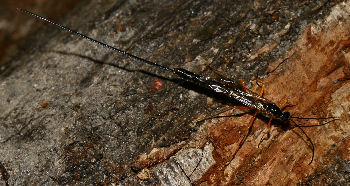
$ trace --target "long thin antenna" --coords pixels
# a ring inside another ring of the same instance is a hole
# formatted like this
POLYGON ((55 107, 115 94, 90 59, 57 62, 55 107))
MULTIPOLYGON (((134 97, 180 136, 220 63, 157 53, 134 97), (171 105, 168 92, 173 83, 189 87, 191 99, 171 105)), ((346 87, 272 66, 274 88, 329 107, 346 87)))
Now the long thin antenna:
POLYGON ((297 127, 299 128, 306 137, 308 141, 309 141, 311 146, 308 146, 311 148, 312 152, 312 157, 310 163, 309 161, 309 165, 313 162, 315 150, 315 147, 311 139, 306 133, 300 126, 301 125, 298 125, 295 121, 291 120, 296 126, 297 127))
POLYGON ((18 11, 25 13, 33 17, 41 20, 51 24, 61 29, 83 38, 93 43, 96 43, 104 47, 120 53, 128 57, 135 59, 139 61, 150 65, 155 66, 161 69, 175 73, 176 70, 171 68, 166 67, 156 63, 150 61, 140 57, 136 56, 125 51, 109 45, 100 41, 96 40, 85 35, 77 31, 71 29, 67 27, 57 23, 51 20, 44 17, 38 15, 27 10, 21 8, 17 8, 18 11))

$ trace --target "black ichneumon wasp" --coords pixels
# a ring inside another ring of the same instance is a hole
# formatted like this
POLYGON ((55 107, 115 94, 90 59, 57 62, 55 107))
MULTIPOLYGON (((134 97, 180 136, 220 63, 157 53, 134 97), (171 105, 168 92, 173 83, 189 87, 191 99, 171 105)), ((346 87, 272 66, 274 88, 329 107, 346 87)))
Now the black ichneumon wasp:
POLYGON ((232 81, 223 78, 215 79, 197 74, 181 68, 172 68, 164 66, 140 57, 134 55, 125 51, 89 37, 81 33, 43 17, 24 9, 18 8, 19 11, 27 14, 35 18, 42 20, 70 33, 78 36, 109 49, 117 52, 127 57, 135 59, 139 61, 172 73, 184 80, 194 84, 204 89, 225 97, 234 102, 239 102, 245 107, 255 111, 249 125, 248 131, 244 138, 240 141, 239 145, 232 158, 233 159, 249 134, 255 119, 258 113, 262 113, 266 116, 270 117, 268 124, 269 129, 271 124, 272 119, 278 119, 281 126, 288 125, 290 121, 298 128, 299 128, 306 137, 310 144, 310 147, 312 151, 312 156, 309 164, 311 164, 314 158, 315 147, 311 139, 301 127, 312 127, 325 125, 331 121, 318 125, 314 125, 302 126, 296 123, 293 119, 306 119, 304 120, 319 119, 336 119, 333 117, 316 118, 308 117, 310 118, 294 117, 288 112, 285 112, 276 104, 262 97, 263 91, 263 86, 259 95, 245 88, 243 81, 241 81, 241 85, 238 85, 232 81))

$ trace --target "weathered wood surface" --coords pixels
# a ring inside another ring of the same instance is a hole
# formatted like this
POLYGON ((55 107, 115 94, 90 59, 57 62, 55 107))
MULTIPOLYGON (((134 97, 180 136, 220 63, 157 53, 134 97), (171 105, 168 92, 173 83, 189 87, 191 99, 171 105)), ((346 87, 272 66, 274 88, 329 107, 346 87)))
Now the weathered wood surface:
MULTIPOLYGON (((262 118, 256 120, 251 134, 236 156, 231 157, 246 132, 251 115, 210 119, 203 122, 195 122, 226 109, 222 101, 212 98, 203 91, 177 80, 173 75, 129 59, 48 26, 33 37, 28 45, 32 50, 13 62, 17 67, 8 71, 2 77, 0 85, 0 160, 11 185, 98 184, 104 183, 182 185, 240 184, 253 185, 259 184, 285 185, 301 183, 318 184, 345 184, 349 182, 350 159, 349 148, 349 49, 350 1, 294 1, 288 2, 272 1, 217 1, 213 2, 195 1, 161 1, 156 3, 145 1, 93 1, 76 9, 62 23, 80 31, 92 37, 118 47, 136 55, 170 67, 182 67, 197 73, 214 76, 217 72, 231 79, 243 78, 247 83, 249 88, 258 91, 254 79, 265 85, 265 97, 279 104, 286 98, 289 105, 295 105, 286 109, 294 115, 319 117, 334 116, 340 120, 321 127, 304 128, 316 146, 314 162, 310 165, 311 151, 299 129, 283 130, 277 124, 271 128, 271 136, 258 146, 266 131, 266 121, 262 118), (101 64, 108 63, 114 66, 101 64)), ((227 115, 235 113, 237 108, 222 114, 227 115)), ((316 124, 318 121, 304 122, 300 124, 316 124)))

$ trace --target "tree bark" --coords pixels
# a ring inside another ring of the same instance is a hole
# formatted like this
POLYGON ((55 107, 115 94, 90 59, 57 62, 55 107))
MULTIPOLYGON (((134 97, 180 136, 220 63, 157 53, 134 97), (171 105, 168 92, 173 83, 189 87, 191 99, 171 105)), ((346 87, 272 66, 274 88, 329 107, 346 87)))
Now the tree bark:
MULTIPOLYGON (((244 184, 248 185, 341 184, 349 183, 349 111, 349 31, 350 1, 221 1, 92 1, 81 5, 60 22, 91 37, 119 48, 135 55, 168 67, 185 69, 203 75, 237 80, 242 79, 252 91, 259 92, 261 83, 265 86, 264 97, 274 102, 296 117, 337 117, 336 121, 318 127, 302 128, 315 146, 315 158, 309 166, 312 155, 311 144, 305 135, 291 120, 288 125, 277 120, 273 121, 270 135, 266 136, 268 119, 262 115, 257 118, 248 138, 234 157, 234 153, 247 131, 251 114, 236 115, 242 112, 236 103, 229 103, 231 110, 222 112, 228 108, 227 102, 199 88, 178 79, 175 75, 121 55, 55 28, 45 23, 45 29, 36 33, 26 47, 32 50, 12 62, 18 66, 2 77, 0 85, 0 156, 10 185, 24 184, 28 185, 99 184, 118 183, 122 184, 167 185, 217 184, 221 185, 244 184), (233 117, 214 117, 221 112, 220 116, 237 115, 233 117)), ((299 125, 314 125, 330 121, 292 119, 299 125)))

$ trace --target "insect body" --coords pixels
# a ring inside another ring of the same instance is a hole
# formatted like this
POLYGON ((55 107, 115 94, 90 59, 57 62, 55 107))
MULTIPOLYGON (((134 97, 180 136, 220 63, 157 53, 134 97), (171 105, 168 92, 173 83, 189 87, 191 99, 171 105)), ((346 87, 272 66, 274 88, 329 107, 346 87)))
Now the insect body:
POLYGON ((186 70, 184 69, 174 69, 176 74, 185 80, 189 81, 200 86, 211 90, 218 94, 222 94, 239 102, 248 108, 255 109, 262 112, 266 112, 274 117, 285 121, 290 119, 290 112, 282 112, 280 108, 275 104, 257 95, 252 92, 247 92, 244 86, 239 86, 233 83, 232 81, 223 79, 218 80, 212 79, 209 77, 202 76, 186 70))
MULTIPOLYGON (((254 121, 254 120, 258 113, 263 113, 270 116, 269 127, 273 118, 280 120, 282 124, 286 124, 291 121, 299 128, 300 128, 307 138, 311 145, 312 153, 312 158, 310 164, 313 160, 314 154, 314 146, 311 140, 301 128, 302 127, 311 127, 309 126, 300 126, 293 121, 292 118, 301 119, 330 119, 328 118, 306 118, 292 117, 289 112, 283 112, 281 108, 274 103, 262 97, 263 89, 261 91, 259 95, 250 91, 246 89, 243 82, 239 84, 227 79, 215 79, 208 77, 196 74, 187 70, 180 68, 172 68, 161 65, 140 57, 134 55, 122 50, 102 42, 89 37, 60 24, 54 22, 48 19, 28 11, 24 9, 18 9, 18 10, 31 16, 41 20, 49 23, 61 29, 83 38, 89 41, 97 44, 114 51, 118 52, 127 57, 135 59, 143 63, 145 63, 175 74, 185 81, 187 81, 199 86, 200 87, 219 95, 224 96, 230 100, 241 103, 244 106, 255 111, 254 115, 250 122, 248 132, 245 138, 247 137, 254 121)), ((237 151, 236 150, 235 155, 239 149, 243 144, 244 140, 242 140, 237 151)), ((318 125, 311 125, 314 126, 320 126, 318 125)))

